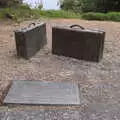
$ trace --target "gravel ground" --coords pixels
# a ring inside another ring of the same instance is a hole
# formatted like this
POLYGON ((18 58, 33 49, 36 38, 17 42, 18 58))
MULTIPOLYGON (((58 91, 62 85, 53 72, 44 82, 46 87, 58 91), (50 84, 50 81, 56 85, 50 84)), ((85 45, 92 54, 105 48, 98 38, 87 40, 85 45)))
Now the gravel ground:
MULTIPOLYGON (((0 95, 2 99, 4 95, 4 92, 8 87, 10 85, 10 81, 15 80, 37 80, 60 81, 71 81, 78 82, 80 86, 81 105, 77 113, 74 110, 74 114, 78 114, 80 120, 120 120, 120 78, 120 51, 119 53, 120 47, 120 22, 103 22, 95 21, 73 20, 68 20, 62 19, 60 20, 47 20, 48 27, 47 25, 48 33, 48 45, 35 56, 31 59, 27 61, 26 60, 17 58, 16 55, 15 44, 13 30, 14 30, 27 24, 31 22, 29 21, 25 22, 20 24, 20 25, 9 22, 0 21, 0 78, 1 80, 0 85, 0 95), (103 60, 99 63, 94 63, 82 61, 70 58, 51 55, 50 50, 51 52, 51 26, 59 24, 73 24, 73 23, 82 25, 87 28, 95 28, 102 29, 106 31, 106 39, 105 43, 104 56, 103 60), (3 85, 6 87, 1 87, 3 85)), ((59 111, 59 113, 55 112, 50 112, 51 118, 47 117, 48 120, 55 120, 53 113, 58 116, 59 120, 68 120, 63 117, 61 119, 61 107, 59 111)), ((68 113, 73 111, 68 109, 65 111, 68 113)), ((72 120, 78 120, 74 116, 72 120)), ((12 118, 8 120, 13 120, 12 118)))

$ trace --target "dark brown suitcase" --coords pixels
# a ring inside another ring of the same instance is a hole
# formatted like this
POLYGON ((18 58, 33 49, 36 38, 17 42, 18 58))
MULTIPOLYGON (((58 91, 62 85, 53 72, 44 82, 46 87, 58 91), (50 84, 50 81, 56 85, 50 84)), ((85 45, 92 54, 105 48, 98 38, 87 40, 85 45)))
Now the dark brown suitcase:
POLYGON ((46 25, 45 23, 41 23, 37 24, 33 23, 28 26, 28 27, 18 30, 15 31, 15 37, 16 43, 17 55, 20 57, 24 57, 22 58, 28 59, 35 55, 35 54, 47 44, 46 31, 46 25))
POLYGON ((86 29, 78 25, 74 25, 70 26, 57 26, 52 28, 52 52, 53 54, 62 55, 67 57, 71 57, 88 61, 93 61, 98 62, 102 59, 103 55, 104 43, 105 37, 105 33, 104 31, 96 30, 86 29))

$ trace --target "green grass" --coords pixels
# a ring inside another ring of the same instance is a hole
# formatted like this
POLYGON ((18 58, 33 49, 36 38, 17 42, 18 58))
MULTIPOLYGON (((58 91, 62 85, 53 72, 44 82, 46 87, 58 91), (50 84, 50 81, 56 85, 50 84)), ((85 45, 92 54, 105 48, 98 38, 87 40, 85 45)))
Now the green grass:
POLYGON ((43 16, 50 18, 81 18, 81 15, 80 14, 69 11, 57 10, 48 10, 44 11, 40 11, 40 15, 43 16))
POLYGON ((30 9, 29 6, 23 5, 15 8, 0 8, 0 19, 5 19, 9 18, 8 15, 10 15, 11 16, 13 20, 20 21, 29 19, 33 19, 46 18, 81 18, 81 15, 77 13, 67 11, 59 10, 55 11, 57 10, 44 10, 34 9, 30 9))
POLYGON ((111 12, 107 14, 107 20, 118 21, 120 21, 120 12, 111 12))
POLYGON ((83 19, 92 20, 96 20, 105 21, 103 20, 112 21, 120 21, 120 12, 116 12, 102 13, 94 13, 90 12, 92 13, 83 13, 82 16, 83 19))
POLYGON ((25 8, 22 6, 23 7, 11 8, 4 8, 0 9, 0 18, 3 19, 8 19, 9 18, 8 15, 12 17, 11 19, 14 20, 19 21, 28 19, 32 18, 30 19, 35 18, 33 19, 38 18, 42 17, 41 16, 39 13, 34 11, 29 8, 25 8))
POLYGON ((27 5, 21 5, 23 6, 8 8, 0 8, 0 19, 8 19, 9 17, 10 16, 12 20, 19 21, 27 20, 32 19, 49 18, 69 18, 67 19, 72 18, 81 19, 81 18, 83 19, 92 20, 96 20, 105 21, 103 20, 112 21, 120 21, 120 12, 115 12, 105 13, 107 14, 103 13, 92 13, 94 12, 87 13, 83 13, 81 14, 72 12, 72 11, 55 10, 44 10, 36 9, 32 9, 27 5))

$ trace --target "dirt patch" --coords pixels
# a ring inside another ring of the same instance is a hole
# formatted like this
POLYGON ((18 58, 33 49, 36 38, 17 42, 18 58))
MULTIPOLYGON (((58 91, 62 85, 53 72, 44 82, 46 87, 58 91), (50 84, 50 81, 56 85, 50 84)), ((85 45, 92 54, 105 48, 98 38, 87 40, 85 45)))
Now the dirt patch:
MULTIPOLYGON (((95 21, 73 20, 59 19, 57 20, 47 20, 47 27, 48 45, 35 56, 29 60, 19 59, 16 56, 16 49, 15 44, 14 35, 13 31, 16 29, 29 24, 31 21, 21 23, 20 25, 9 22, 6 22, 0 21, 0 74, 0 78, 1 82, 6 84, 8 82, 6 81, 17 80, 38 80, 59 81, 71 81, 78 82, 80 85, 81 95, 81 99, 83 106, 94 104, 95 105, 101 104, 107 108, 111 105, 117 105, 120 101, 120 79, 119 81, 120 75, 120 51, 119 53, 120 47, 120 23, 118 22, 108 22, 104 21, 104 22, 95 21), (51 42, 52 44, 51 36, 52 30, 51 32, 51 27, 59 24, 64 25, 78 24, 83 26, 86 28, 101 29, 106 31, 106 38, 105 43, 104 56, 103 60, 99 63, 95 63, 87 62, 70 58, 57 56, 51 54, 51 42)), ((0 91, 3 95, 3 93, 0 87, 0 91)), ((2 87, 5 88, 6 90, 6 87, 2 87)))
POLYGON ((12 81, 0 81, 0 105, 4 104, 3 103, 3 100, 7 93, 11 85, 12 81))

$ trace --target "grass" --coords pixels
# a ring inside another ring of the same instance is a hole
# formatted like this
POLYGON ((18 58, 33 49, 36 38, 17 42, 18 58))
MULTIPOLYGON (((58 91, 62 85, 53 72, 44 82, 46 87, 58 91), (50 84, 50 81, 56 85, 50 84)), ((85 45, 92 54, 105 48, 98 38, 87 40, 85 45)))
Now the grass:
POLYGON ((96 20, 105 21, 103 20, 112 21, 116 21, 120 22, 120 12, 116 12, 102 13, 97 13, 89 12, 91 13, 86 13, 82 14, 82 18, 84 19, 91 20, 96 20))
POLYGON ((81 15, 77 13, 71 12, 73 11, 69 11, 57 10, 58 11, 54 10, 48 10, 44 11, 40 11, 40 15, 45 16, 49 18, 81 18, 81 15))
POLYGON ((87 13, 83 13, 81 14, 72 12, 72 11, 55 10, 44 10, 36 9, 32 9, 27 5, 23 5, 21 6, 9 8, 0 8, 0 19, 9 19, 7 18, 17 21, 21 21, 31 19, 49 18, 75 18, 79 19, 83 18, 82 19, 92 20, 96 20, 105 21, 103 20, 112 21, 120 21, 120 12, 116 12, 102 13, 92 13, 94 12, 87 13))
POLYGON ((18 7, 16 8, 4 8, 0 9, 0 18, 3 19, 9 19, 7 18, 18 21, 29 19, 32 18, 30 19, 35 18, 33 19, 38 18, 40 18, 41 17, 39 13, 34 11, 29 8, 18 7))
POLYGON ((29 6, 28 6, 23 5, 18 7, 12 8, 14 7, 10 8, 0 8, 0 19, 7 19, 7 18, 18 21, 21 21, 29 19, 33 19, 46 18, 81 18, 81 15, 77 13, 67 11, 59 10, 44 10, 34 9, 30 9, 29 6))

